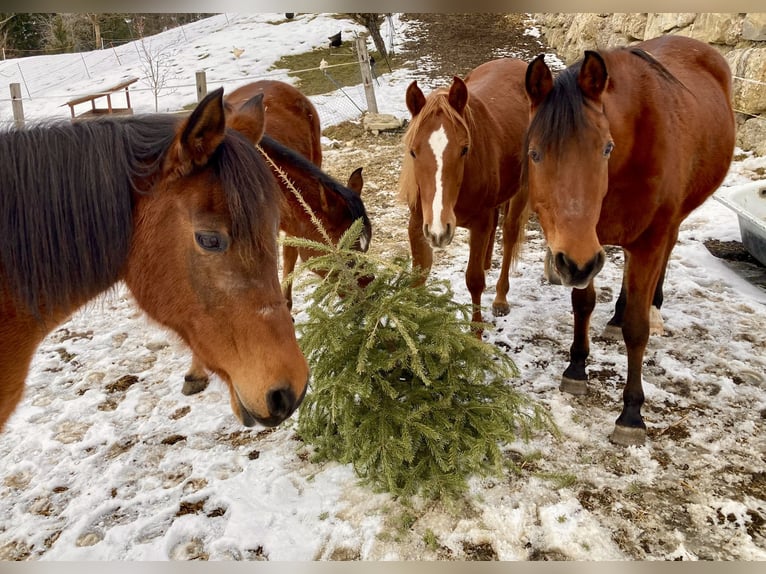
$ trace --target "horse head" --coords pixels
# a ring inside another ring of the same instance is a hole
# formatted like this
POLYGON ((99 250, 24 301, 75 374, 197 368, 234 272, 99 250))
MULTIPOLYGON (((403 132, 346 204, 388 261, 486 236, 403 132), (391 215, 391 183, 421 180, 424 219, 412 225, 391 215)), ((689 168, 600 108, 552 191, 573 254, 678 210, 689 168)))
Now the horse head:
POLYGON ((609 78, 604 60, 597 52, 587 51, 580 66, 573 66, 554 79, 542 55, 528 65, 525 82, 530 108, 530 120, 526 144, 527 159, 524 166, 523 179, 529 190, 530 205, 537 214, 552 254, 553 267, 565 286, 584 288, 602 268, 606 257, 596 232, 603 201, 608 189, 609 161, 614 145, 603 101, 609 78))
POLYGON ((249 138, 260 138, 264 128, 255 115, 242 133, 227 129, 220 89, 208 95, 179 127, 176 136, 163 161, 162 175, 149 194, 137 195, 135 232, 125 278, 140 305, 157 321, 175 330, 191 347, 196 357, 225 381, 230 388, 232 410, 246 426, 260 423, 272 427, 291 415, 305 394, 308 378, 308 365, 298 346, 293 323, 279 284, 277 240, 280 197, 276 182, 249 138))
POLYGON ((471 142, 469 96, 465 81, 455 76, 448 90, 436 90, 426 98, 415 80, 410 84, 406 93, 406 104, 412 115, 412 121, 404 140, 407 150, 404 168, 411 171, 413 189, 409 191, 411 204, 419 200, 423 215, 423 232, 433 247, 445 247, 452 241, 456 227, 455 207, 462 184, 466 158, 469 153, 471 142))

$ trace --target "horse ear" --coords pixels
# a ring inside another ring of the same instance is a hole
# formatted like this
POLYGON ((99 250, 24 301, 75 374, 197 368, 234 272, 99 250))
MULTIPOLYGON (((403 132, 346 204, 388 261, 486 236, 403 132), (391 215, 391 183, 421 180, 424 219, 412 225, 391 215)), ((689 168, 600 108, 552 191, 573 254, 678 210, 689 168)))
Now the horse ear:
POLYGON ((450 104, 461 115, 468 101, 468 92, 466 84, 461 78, 454 76, 452 85, 451 85, 448 96, 448 100, 450 104))
POLYGON ((587 50, 579 72, 577 81, 581 91, 585 97, 596 102, 600 101, 602 93, 606 87, 608 76, 606 65, 602 57, 598 52, 587 50))
POLYGON ((417 85, 417 81, 413 81, 408 87, 406 93, 406 105, 413 118, 420 112, 425 105, 426 99, 423 93, 417 85))
POLYGON ((544 55, 540 54, 527 67, 525 82, 526 91, 530 106, 533 110, 539 106, 553 87, 553 78, 550 70, 544 60, 544 55))
POLYGON ((254 144, 260 142, 265 130, 265 108, 263 104, 263 93, 260 93, 246 101, 235 110, 234 110, 227 116, 228 126, 243 134, 254 144))
POLYGON ((207 95, 197 106, 181 128, 180 133, 174 145, 175 153, 169 156, 169 161, 176 164, 170 167, 181 174, 187 174, 196 166, 201 166, 206 164, 213 153, 223 141, 226 127, 223 103, 223 88, 218 88, 207 95))
POLYGON ((359 167, 352 172, 348 179, 347 188, 351 190, 360 196, 362 191, 363 185, 362 167, 359 167))

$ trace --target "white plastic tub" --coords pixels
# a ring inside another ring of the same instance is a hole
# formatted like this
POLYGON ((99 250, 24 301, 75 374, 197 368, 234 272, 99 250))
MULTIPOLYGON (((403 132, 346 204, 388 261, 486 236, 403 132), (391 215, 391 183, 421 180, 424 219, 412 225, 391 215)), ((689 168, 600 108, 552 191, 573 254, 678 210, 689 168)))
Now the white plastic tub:
POLYGON ((715 199, 733 210, 738 216, 742 242, 746 250, 755 258, 764 265, 766 265, 766 180, 762 180, 732 187, 719 189, 714 195, 715 199))

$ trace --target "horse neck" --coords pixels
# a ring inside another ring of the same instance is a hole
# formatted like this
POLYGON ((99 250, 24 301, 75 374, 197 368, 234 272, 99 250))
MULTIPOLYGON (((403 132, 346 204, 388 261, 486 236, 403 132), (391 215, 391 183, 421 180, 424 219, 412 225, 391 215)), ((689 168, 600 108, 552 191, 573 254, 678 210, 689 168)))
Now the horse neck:
POLYGON ((315 214, 321 219, 323 215, 321 196, 322 181, 320 169, 301 156, 294 155, 298 152, 289 152, 272 139, 263 138, 260 144, 264 152, 274 163, 277 168, 272 167, 283 195, 282 210, 282 225, 290 226, 290 222, 304 221, 309 218, 300 200, 295 195, 296 191, 301 196, 315 214), (285 176, 289 182, 284 181, 285 176))

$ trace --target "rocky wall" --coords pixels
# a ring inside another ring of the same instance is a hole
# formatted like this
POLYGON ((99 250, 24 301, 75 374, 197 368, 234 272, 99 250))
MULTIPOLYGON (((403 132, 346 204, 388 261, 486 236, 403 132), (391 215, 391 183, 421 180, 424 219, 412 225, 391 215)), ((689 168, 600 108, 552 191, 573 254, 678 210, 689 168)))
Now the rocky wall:
POLYGON ((541 27, 548 45, 554 49, 567 66, 580 58, 585 49, 601 49, 631 44, 665 34, 686 35, 703 41, 719 49, 729 61, 733 76, 733 103, 737 114, 738 128, 737 145, 746 150, 751 150, 760 155, 766 155, 766 13, 542 13, 534 16, 541 27))

